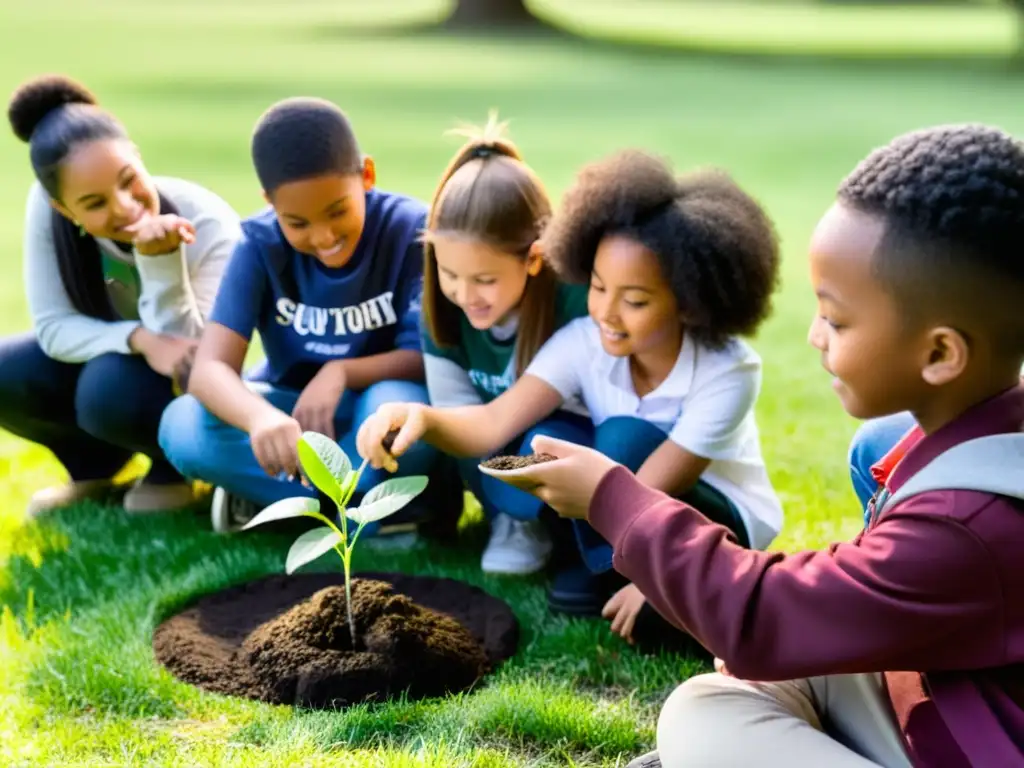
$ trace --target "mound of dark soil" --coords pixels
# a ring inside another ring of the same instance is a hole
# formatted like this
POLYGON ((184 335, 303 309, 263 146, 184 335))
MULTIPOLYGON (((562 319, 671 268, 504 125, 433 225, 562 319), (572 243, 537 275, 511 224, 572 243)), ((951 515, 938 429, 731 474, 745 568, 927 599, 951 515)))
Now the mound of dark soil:
POLYGON ((310 574, 274 576, 209 595, 157 627, 153 644, 157 660, 179 679, 214 692, 306 707, 339 707, 354 703, 385 700, 405 693, 410 698, 434 697, 465 690, 514 653, 518 642, 518 623, 507 604, 470 585, 455 580, 397 574, 366 573, 353 578, 352 596, 356 641, 353 646, 347 616, 342 574, 310 574))

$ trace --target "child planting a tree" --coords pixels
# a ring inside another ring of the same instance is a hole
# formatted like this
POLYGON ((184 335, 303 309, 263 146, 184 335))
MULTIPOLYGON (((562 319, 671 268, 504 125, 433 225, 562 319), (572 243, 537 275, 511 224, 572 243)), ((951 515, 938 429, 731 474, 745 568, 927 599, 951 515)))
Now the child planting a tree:
MULTIPOLYGON (((260 508, 290 496, 316 493, 298 483, 299 459, 296 449, 303 431, 317 432, 341 443, 347 455, 355 455, 355 429, 384 402, 427 402, 418 329, 423 254, 418 238, 426 216, 426 206, 411 198, 375 189, 375 163, 361 153, 349 121, 337 106, 319 99, 293 98, 274 105, 260 118, 252 138, 252 161, 270 207, 243 222, 243 238, 235 249, 194 364, 189 395, 171 404, 161 422, 160 441, 172 463, 184 474, 216 485, 211 515, 216 531, 236 530, 250 520, 260 508), (253 332, 258 330, 266 355, 266 363, 243 379, 241 371, 253 332)), ((426 475, 436 456, 430 445, 415 446, 403 462, 402 472, 426 475)), ((353 498, 359 498, 385 475, 369 469, 359 475, 353 498)), ((461 492, 450 503, 461 509, 461 492)))
MULTIPOLYGON (((570 282, 588 286, 588 316, 567 323, 543 345, 517 382, 486 405, 440 409, 413 403, 384 405, 360 428, 357 446, 373 467, 395 468, 394 460, 422 439, 456 455, 488 456, 572 399, 580 397, 592 420, 588 433, 574 438, 631 467, 645 484, 688 501, 728 528, 742 545, 765 548, 781 527, 782 511, 762 460, 754 412, 761 376, 760 357, 740 336, 754 333, 768 313, 777 273, 778 251, 773 226, 759 205, 724 173, 698 172, 677 178, 663 160, 638 152, 623 152, 583 169, 540 239, 546 259, 570 282), (381 447, 381 437, 391 429, 401 429, 390 453, 381 447)), ((563 568, 555 577, 548 599, 553 610, 580 615, 604 614, 628 638, 645 602, 639 590, 613 575, 611 546, 584 521, 573 526, 582 564, 563 568)), ((654 628, 660 624, 656 613, 646 612, 654 628)), ((648 634, 665 635, 661 626, 648 634)))
MULTIPOLYGON (((483 404, 494 400, 514 383, 552 334, 573 319, 586 315, 586 287, 564 284, 540 253, 539 236, 551 213, 551 202, 541 181, 493 117, 485 129, 471 136, 450 161, 434 196, 424 236, 423 346, 426 377, 431 406, 444 408, 483 404)), ((544 568, 553 550, 553 541, 540 514, 544 506, 535 498, 479 473, 476 456, 459 459, 462 478, 481 504, 490 522, 491 536, 480 561, 484 573, 529 574, 544 568)), ((570 438, 588 433, 589 420, 577 403, 567 404, 502 446, 503 452, 529 450, 529 439, 538 433, 570 438)))

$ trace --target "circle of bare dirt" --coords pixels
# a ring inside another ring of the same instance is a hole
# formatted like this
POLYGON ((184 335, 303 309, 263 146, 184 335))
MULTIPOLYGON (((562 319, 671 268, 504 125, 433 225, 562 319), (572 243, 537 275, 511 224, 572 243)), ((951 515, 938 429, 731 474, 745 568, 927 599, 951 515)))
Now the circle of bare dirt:
POLYGON ((158 625, 152 641, 156 659, 177 678, 211 692, 309 708, 335 708, 362 702, 382 701, 404 694, 410 699, 441 696, 466 690, 516 652, 520 627, 509 605, 476 587, 453 579, 390 573, 366 572, 352 575, 352 599, 356 639, 353 647, 347 616, 343 574, 337 573, 274 575, 207 595, 158 625))

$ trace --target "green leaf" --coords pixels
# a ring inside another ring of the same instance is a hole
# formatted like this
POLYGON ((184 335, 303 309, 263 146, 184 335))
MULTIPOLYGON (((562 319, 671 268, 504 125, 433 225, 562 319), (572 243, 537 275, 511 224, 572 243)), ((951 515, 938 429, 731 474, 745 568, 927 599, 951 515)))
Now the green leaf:
POLYGON ((310 512, 319 512, 320 505, 317 499, 306 497, 294 497, 281 500, 265 508, 242 527, 243 531, 268 522, 302 516, 310 512))
POLYGON ((315 560, 335 547, 341 540, 337 532, 325 526, 305 532, 297 538, 289 550, 286 560, 286 571, 289 575, 302 566, 315 560))
POLYGON ((425 489, 428 483, 428 478, 424 476, 413 476, 386 480, 368 492, 357 509, 346 511, 347 517, 359 524, 365 524, 382 519, 396 512, 405 506, 425 489))
POLYGON ((334 501, 341 499, 341 484, 347 477, 351 469, 350 460, 338 444, 326 436, 319 433, 307 431, 303 433, 298 445, 298 454, 304 473, 316 487, 334 501))

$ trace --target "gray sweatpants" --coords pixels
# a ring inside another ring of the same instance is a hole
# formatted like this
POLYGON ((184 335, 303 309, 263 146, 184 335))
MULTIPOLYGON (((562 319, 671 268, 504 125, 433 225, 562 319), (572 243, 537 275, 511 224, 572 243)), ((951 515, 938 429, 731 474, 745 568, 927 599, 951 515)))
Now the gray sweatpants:
POLYGON ((782 767, 789 768, 911 768, 882 690, 880 675, 851 675, 820 677, 772 683, 754 683, 715 673, 692 678, 675 690, 664 704, 657 727, 657 747, 664 768, 782 767))

